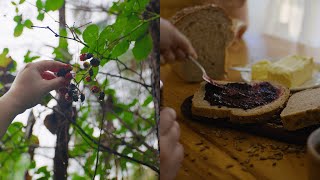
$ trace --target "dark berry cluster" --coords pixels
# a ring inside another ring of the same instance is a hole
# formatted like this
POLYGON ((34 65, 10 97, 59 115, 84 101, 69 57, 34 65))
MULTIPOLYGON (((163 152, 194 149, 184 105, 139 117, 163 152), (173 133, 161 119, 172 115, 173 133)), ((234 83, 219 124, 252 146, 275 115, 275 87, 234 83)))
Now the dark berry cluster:
POLYGON ((66 65, 66 67, 59 70, 56 74, 58 77, 64 77, 69 80, 73 79, 73 75, 71 74, 72 68, 72 66, 70 65, 66 65))
MULTIPOLYGON (((94 67, 98 67, 100 64, 100 60, 97 58, 92 55, 94 54, 88 53, 83 53, 85 54, 81 54, 80 57, 80 61, 83 61, 90 60, 90 65, 94 67)), ((89 68, 89 63, 87 63, 85 64, 84 65, 85 68, 89 68)))
POLYGON ((82 94, 78 88, 75 84, 71 83, 68 87, 60 88, 59 91, 61 95, 64 95, 66 101, 70 101, 71 103, 71 101, 78 102, 80 98, 81 102, 84 102, 85 98, 85 95, 83 93, 82 94))
MULTIPOLYGON (((80 54, 80 61, 84 61, 83 66, 86 71, 87 71, 86 75, 84 75, 83 79, 87 82, 92 82, 90 84, 98 84, 95 82, 93 82, 96 79, 92 76, 94 76, 94 72, 92 68, 92 67, 96 67, 100 65, 100 61, 99 59, 94 57, 93 54, 90 53, 80 54), (90 60, 90 62, 85 61, 90 60)), ((71 101, 78 102, 79 100, 84 103, 85 99, 85 96, 79 89, 76 84, 71 83, 68 87, 60 88, 59 91, 60 94, 65 97, 65 100, 71 102, 71 101)), ((62 77, 64 77, 69 80, 73 79, 73 77, 71 73, 72 68, 69 64, 66 68, 61 69, 57 72, 57 76, 62 77)), ((101 91, 99 87, 97 85, 93 85, 90 89, 92 93, 97 94, 99 94, 97 98, 101 101, 103 101, 105 97, 105 93, 101 91)))

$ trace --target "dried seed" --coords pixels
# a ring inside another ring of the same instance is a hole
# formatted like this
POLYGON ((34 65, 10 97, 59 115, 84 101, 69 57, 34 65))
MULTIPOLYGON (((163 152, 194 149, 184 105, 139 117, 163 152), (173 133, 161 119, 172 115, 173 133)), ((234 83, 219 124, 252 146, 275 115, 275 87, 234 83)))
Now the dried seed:
POLYGON ((228 169, 234 167, 234 165, 230 164, 231 165, 227 165, 226 168, 228 169))
POLYGON ((272 165, 272 166, 276 166, 277 164, 275 161, 272 165))
POLYGON ((267 158, 265 157, 261 157, 258 159, 263 160, 267 160, 267 158))
POLYGON ((197 145, 198 146, 203 144, 203 142, 199 142, 194 145, 197 145))

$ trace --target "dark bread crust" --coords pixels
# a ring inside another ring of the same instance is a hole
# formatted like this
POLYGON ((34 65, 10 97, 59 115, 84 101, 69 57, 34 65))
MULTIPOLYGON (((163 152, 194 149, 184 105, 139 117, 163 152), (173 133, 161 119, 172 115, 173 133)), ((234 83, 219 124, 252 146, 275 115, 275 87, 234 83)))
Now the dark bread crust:
MULTIPOLYGON (((280 89, 280 94, 279 98, 272 102, 268 104, 251 109, 246 110, 238 108, 231 108, 223 106, 221 107, 216 106, 212 106, 204 99, 205 89, 204 87, 206 83, 204 82, 195 94, 192 100, 192 114, 199 116, 211 118, 215 119, 224 118, 229 118, 231 122, 240 123, 259 123, 266 122, 275 116, 279 114, 284 107, 290 95, 289 89, 281 85, 274 83, 270 83, 274 86, 280 89)), ((230 82, 223 81, 219 81, 219 84, 225 84, 230 82)), ((251 82, 254 83, 260 83, 258 82, 251 82)))

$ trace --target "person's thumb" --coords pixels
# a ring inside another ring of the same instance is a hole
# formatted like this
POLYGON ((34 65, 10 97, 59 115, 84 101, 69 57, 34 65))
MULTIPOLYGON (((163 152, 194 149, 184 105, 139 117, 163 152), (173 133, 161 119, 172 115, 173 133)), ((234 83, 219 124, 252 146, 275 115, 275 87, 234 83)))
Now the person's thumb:
POLYGON ((55 78, 51 80, 47 80, 46 83, 46 91, 49 92, 53 90, 58 89, 61 87, 63 87, 66 83, 67 80, 63 77, 59 77, 55 78))

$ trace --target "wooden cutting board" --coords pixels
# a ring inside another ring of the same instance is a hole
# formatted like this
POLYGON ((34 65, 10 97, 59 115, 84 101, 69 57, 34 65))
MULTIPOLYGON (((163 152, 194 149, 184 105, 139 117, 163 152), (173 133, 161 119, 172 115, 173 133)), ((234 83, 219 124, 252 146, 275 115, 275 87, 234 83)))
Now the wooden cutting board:
POLYGON ((304 145, 306 142, 309 135, 316 129, 320 127, 319 125, 309 127, 295 131, 287 131, 283 126, 279 116, 276 118, 272 119, 268 122, 263 124, 236 124, 231 122, 227 119, 215 119, 204 117, 194 116, 191 111, 192 99, 193 95, 184 100, 181 106, 181 111, 183 115, 190 119, 199 123, 205 124, 207 126, 226 128, 228 128, 246 132, 260 136, 284 142, 294 144, 304 145))

